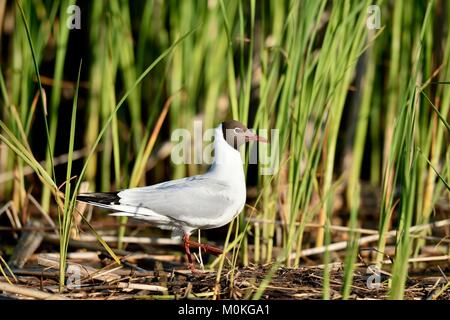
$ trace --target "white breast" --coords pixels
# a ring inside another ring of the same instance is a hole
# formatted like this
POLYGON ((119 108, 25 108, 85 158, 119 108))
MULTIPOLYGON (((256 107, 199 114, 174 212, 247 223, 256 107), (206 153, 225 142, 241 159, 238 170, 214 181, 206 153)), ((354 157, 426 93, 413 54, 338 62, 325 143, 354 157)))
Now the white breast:
POLYGON ((222 131, 222 127, 221 125, 215 129, 215 137, 214 146, 215 156, 214 161, 209 171, 205 174, 222 181, 228 185, 229 185, 229 189, 224 192, 226 197, 232 200, 230 206, 226 209, 224 214, 214 222, 216 228, 217 227, 222 226, 228 223, 238 214, 242 211, 246 201, 246 188, 245 177, 243 167, 243 163, 240 152, 230 146, 223 137, 222 131))

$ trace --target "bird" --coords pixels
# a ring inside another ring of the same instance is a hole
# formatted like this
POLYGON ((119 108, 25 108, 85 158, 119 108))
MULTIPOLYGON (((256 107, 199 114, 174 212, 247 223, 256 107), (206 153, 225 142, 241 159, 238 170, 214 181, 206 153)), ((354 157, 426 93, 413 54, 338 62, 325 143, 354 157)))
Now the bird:
POLYGON ((112 210, 114 216, 126 216, 145 221, 161 229, 172 230, 172 235, 182 237, 189 268, 192 272, 196 271, 189 248, 199 248, 216 255, 222 254, 222 250, 206 244, 201 244, 190 240, 191 233, 196 230, 211 229, 223 226, 232 221, 242 210, 246 201, 246 182, 240 150, 241 146, 252 141, 267 143, 267 139, 254 133, 238 120, 227 120, 218 125, 214 130, 214 159, 208 170, 203 174, 168 181, 148 186, 132 188, 114 192, 98 192, 78 194, 77 200, 92 205, 112 210))

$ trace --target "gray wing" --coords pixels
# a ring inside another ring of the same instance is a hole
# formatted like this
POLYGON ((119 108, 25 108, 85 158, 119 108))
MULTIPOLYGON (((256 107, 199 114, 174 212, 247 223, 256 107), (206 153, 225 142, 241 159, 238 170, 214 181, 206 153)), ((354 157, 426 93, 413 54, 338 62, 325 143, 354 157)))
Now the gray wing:
POLYGON ((170 181, 151 186, 124 190, 118 193, 120 204, 129 206, 146 208, 151 210, 158 214, 166 216, 179 221, 194 222, 200 220, 207 219, 206 220, 219 218, 233 202, 229 195, 230 186, 218 180, 205 176, 195 176, 186 178, 170 181))

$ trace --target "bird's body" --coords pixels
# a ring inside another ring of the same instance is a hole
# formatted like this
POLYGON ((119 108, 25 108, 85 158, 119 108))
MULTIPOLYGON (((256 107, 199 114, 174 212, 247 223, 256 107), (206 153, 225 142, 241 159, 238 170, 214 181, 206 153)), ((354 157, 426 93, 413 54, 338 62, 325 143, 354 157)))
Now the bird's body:
POLYGON ((215 129, 214 152, 214 160, 209 170, 204 174, 165 182, 145 187, 127 189, 117 192, 81 194, 76 198, 80 201, 116 211, 113 215, 127 216, 146 221, 160 228, 173 230, 175 234, 183 233, 188 240, 191 232, 197 229, 207 229, 220 227, 228 223, 242 211, 246 200, 246 187, 242 161, 238 146, 250 140, 265 140, 253 134, 244 126, 235 120, 220 125, 215 129), (234 127, 233 140, 226 139, 229 127, 234 127), (234 140, 239 138, 244 136, 244 141, 234 140))

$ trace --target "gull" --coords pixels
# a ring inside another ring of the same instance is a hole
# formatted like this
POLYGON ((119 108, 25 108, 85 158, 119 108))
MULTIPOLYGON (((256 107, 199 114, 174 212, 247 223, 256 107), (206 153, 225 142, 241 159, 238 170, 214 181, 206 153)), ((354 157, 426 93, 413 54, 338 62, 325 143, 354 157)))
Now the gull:
POLYGON ((219 255, 222 251, 206 244, 200 244, 189 240, 191 233, 196 230, 217 228, 226 225, 236 217, 242 210, 246 201, 246 185, 242 159, 239 150, 242 145, 251 141, 258 141, 266 143, 266 139, 255 134, 244 125, 236 120, 229 120, 220 124, 214 131, 214 159, 208 171, 204 174, 168 181, 153 185, 122 190, 117 192, 91 193, 85 193, 77 196, 77 200, 96 206, 112 210, 114 216, 126 216, 145 221, 159 228, 171 230, 175 236, 182 235, 184 247, 188 262, 189 269, 194 272, 195 270, 190 251, 190 247, 203 249, 204 251, 219 255))

